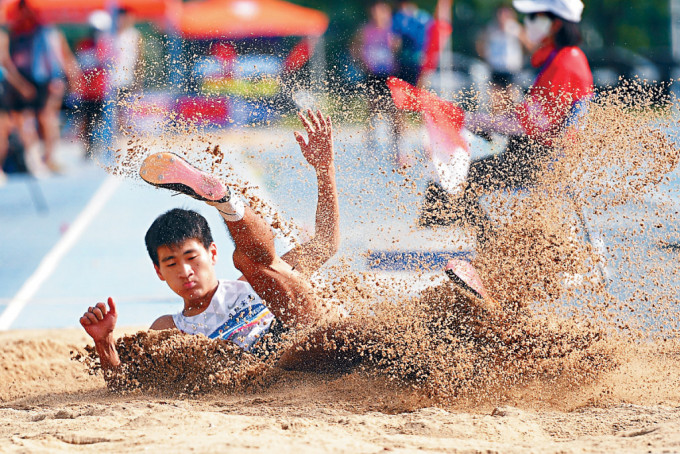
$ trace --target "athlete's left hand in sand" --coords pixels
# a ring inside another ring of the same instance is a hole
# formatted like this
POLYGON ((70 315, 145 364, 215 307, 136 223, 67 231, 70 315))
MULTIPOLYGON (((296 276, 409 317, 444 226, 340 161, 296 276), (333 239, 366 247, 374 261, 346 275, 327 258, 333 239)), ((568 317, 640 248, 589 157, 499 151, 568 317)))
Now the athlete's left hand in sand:
POLYGON ((113 334, 117 320, 117 312, 115 302, 110 296, 107 301, 108 307, 102 302, 97 303, 94 307, 89 307, 88 309, 79 320, 81 325, 92 338, 100 358, 102 369, 107 370, 117 367, 120 363, 116 349, 113 334))

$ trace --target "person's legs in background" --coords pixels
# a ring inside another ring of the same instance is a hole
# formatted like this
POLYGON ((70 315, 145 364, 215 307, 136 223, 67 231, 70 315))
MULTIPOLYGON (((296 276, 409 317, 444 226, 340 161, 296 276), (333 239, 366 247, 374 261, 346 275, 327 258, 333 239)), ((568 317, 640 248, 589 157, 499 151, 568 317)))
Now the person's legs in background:
POLYGON ((0 186, 4 185, 7 181, 7 177, 3 169, 4 164, 7 158, 9 147, 9 134, 11 126, 9 113, 5 110, 0 110, 0 186))
POLYGON ((36 177, 41 178, 49 175, 49 168, 45 165, 40 152, 41 145, 36 125, 36 115, 34 110, 28 108, 11 112, 11 121, 16 128, 20 141, 23 145, 24 151, 24 161, 29 173, 36 177))
POLYGON ((38 132, 44 143, 44 155, 43 159, 48 168, 54 172, 59 171, 59 167, 54 158, 54 153, 60 137, 60 112, 65 91, 65 84, 63 80, 58 79, 54 79, 47 84, 46 89, 39 89, 37 111, 38 132))

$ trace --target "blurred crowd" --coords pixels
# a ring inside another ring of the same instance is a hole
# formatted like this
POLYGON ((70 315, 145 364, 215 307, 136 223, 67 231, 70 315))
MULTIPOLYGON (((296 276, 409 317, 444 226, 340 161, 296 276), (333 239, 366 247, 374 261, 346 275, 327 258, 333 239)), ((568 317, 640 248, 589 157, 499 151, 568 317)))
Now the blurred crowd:
MULTIPOLYGON (((0 185, 7 178, 5 172, 26 172, 38 177, 60 172, 60 163, 55 157, 55 150, 60 138, 60 117, 66 93, 75 107, 78 133, 82 140, 86 158, 97 154, 121 125, 117 111, 128 95, 137 88, 139 68, 144 48, 142 36, 135 26, 135 17, 129 10, 95 11, 88 18, 85 35, 69 44, 58 27, 42 22, 27 0, 17 0, 16 13, 7 18, 6 31, 0 31, 0 185)), ((452 0, 438 0, 434 9, 429 11, 410 0, 374 0, 367 4, 365 22, 359 20, 348 50, 363 79, 362 88, 368 109, 366 145, 371 150, 377 145, 376 119, 386 119, 396 166, 405 166, 411 161, 403 139, 406 120, 404 110, 395 108, 387 81, 392 75, 415 87, 431 88, 433 79, 441 78, 452 33, 452 0)), ((498 118, 505 118, 523 100, 517 82, 518 74, 527 67, 531 56, 538 54, 549 27, 557 23, 554 15, 525 14, 523 24, 518 20, 517 9, 504 4, 497 9, 494 19, 478 33, 476 51, 489 68, 488 91, 482 98, 488 99, 487 113, 498 118)), ((206 57, 195 59, 194 76, 202 78, 196 95, 183 103, 168 104, 168 109, 192 111, 201 109, 200 96, 216 94, 235 99, 245 91, 261 96, 277 87, 264 83, 249 85, 234 79, 238 48, 226 41, 212 40, 206 48, 206 57)), ((293 49, 285 60, 277 66, 267 59, 251 60, 259 75, 267 66, 277 67, 271 73, 296 71, 308 62, 313 50, 312 40, 302 40, 293 49)), ((215 124, 234 113, 234 104, 217 112, 216 104, 197 112, 203 119, 215 116, 215 124)), ((468 116, 468 129, 481 124, 480 118, 468 116)), ((559 2, 531 0, 532 4, 548 5, 546 11, 559 2)), ((477 127, 474 132, 482 135, 494 129, 477 127)), ((564 4, 582 5, 578 0, 564 0, 564 4)), ((268 112, 274 107, 271 103, 266 106, 268 112)))
MULTIPOLYGON (((401 141, 404 124, 404 114, 394 108, 386 82, 391 75, 418 87, 429 87, 434 73, 439 67, 441 52, 452 31, 450 21, 445 12, 451 10, 451 3, 440 0, 432 12, 421 9, 414 1, 400 1, 378 0, 369 4, 367 11, 367 22, 359 28, 352 42, 351 53, 354 62, 361 72, 364 80, 366 98, 372 118, 387 118, 391 126, 393 143, 392 148, 396 150, 397 165, 408 165, 409 159, 401 141)), ((526 65, 528 56, 536 49, 537 43, 531 40, 524 27, 518 20, 516 11, 509 6, 501 5, 497 10, 494 20, 478 34, 475 47, 479 56, 489 67, 488 90, 489 108, 494 114, 509 110, 520 98, 518 76, 526 65)), ((375 144, 375 124, 368 123, 367 133, 369 145, 375 144)))
POLYGON ((397 166, 408 165, 407 157, 399 143, 403 121, 401 112, 409 111, 421 113, 431 145, 426 154, 436 170, 427 188, 419 222, 421 226, 462 224, 474 227, 478 245, 492 237, 493 225, 479 202, 483 194, 503 189, 531 187, 550 167, 549 163, 559 156, 560 139, 583 114, 594 95, 593 76, 588 60, 580 47, 582 40, 580 25, 584 6, 581 0, 513 0, 512 8, 501 6, 490 24, 481 31, 477 39, 477 52, 490 68, 487 105, 472 109, 444 99, 423 88, 428 88, 428 72, 436 69, 442 45, 451 31, 440 12, 451 7, 438 2, 434 17, 421 10, 412 2, 400 1, 394 10, 386 0, 378 0, 369 6, 367 23, 357 32, 352 54, 365 74, 366 94, 372 113, 389 112, 393 126, 397 166), (490 140, 501 136, 504 143, 502 150, 485 157, 472 159, 469 150, 469 141, 463 134, 469 132, 490 140), (527 61, 535 71, 533 81, 524 93, 519 91, 515 80, 527 61), (519 24, 516 11, 524 15, 523 24, 519 24))
MULTIPOLYGON (((450 18, 445 17, 451 8, 451 2, 439 0, 434 15, 420 8, 412 1, 399 1, 393 6, 391 2, 380 0, 369 5, 368 12, 368 22, 358 30, 351 46, 351 55, 365 76, 365 92, 369 107, 371 118, 379 116, 388 116, 392 129, 393 147, 396 151, 396 159, 399 164, 405 164, 408 158, 401 141, 404 125, 403 113, 394 109, 386 83, 389 76, 395 76, 409 83, 417 86, 425 83, 430 75, 438 66, 438 58, 442 44, 451 33, 450 18)), ((375 145, 375 126, 369 123, 369 146, 375 145)))
POLYGON ((136 67, 142 47, 140 34, 134 26, 134 18, 127 9, 118 9, 113 16, 104 11, 96 11, 89 18, 87 35, 76 43, 72 50, 62 32, 58 27, 42 23, 36 11, 24 0, 19 0, 15 13, 7 22, 6 30, 0 30, 0 185, 6 181, 8 172, 28 173, 36 177, 43 177, 62 170, 54 154, 61 135, 61 112, 67 90, 75 99, 79 114, 80 135, 85 142, 86 156, 91 156, 97 142, 97 134, 102 132, 102 122, 107 120, 106 111, 108 104, 115 109, 117 102, 135 83, 136 67))

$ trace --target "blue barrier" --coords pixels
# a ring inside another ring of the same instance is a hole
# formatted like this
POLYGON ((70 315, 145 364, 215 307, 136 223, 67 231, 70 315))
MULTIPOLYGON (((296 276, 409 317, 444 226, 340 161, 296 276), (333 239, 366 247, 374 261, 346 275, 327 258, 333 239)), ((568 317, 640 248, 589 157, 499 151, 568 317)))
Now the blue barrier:
POLYGON ((449 251, 373 251, 368 254, 367 259, 367 268, 371 270, 384 271, 416 271, 443 270, 449 260, 456 258, 472 259, 474 252, 464 251, 453 252, 449 251))

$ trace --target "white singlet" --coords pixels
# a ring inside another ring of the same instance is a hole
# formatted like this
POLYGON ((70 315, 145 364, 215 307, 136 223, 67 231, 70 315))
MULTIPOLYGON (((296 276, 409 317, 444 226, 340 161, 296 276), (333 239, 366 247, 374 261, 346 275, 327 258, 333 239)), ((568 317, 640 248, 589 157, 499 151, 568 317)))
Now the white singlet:
POLYGON ((184 316, 182 312, 173 315, 173 319, 176 326, 180 331, 190 334, 202 334, 212 339, 218 338, 232 341, 246 351, 250 350, 268 331, 275 317, 264 304, 262 300, 248 283, 244 281, 238 281, 220 280, 216 291, 208 307, 201 313, 195 316, 184 316))

